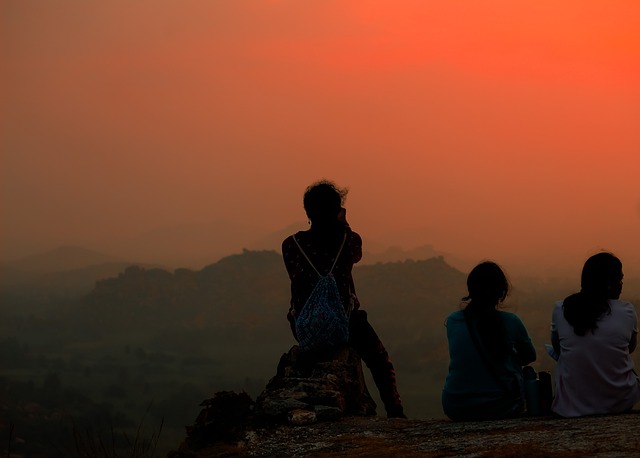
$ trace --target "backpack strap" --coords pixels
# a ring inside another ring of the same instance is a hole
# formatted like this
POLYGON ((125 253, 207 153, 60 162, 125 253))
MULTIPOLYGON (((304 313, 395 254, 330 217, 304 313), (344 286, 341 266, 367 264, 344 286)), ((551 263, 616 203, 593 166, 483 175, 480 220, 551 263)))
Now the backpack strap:
POLYGON ((335 266, 345 244, 347 235, 345 231, 341 245, 329 271, 326 275, 322 275, 314 265, 308 256, 305 252, 296 238, 293 234, 293 239, 296 244, 303 255, 311 266, 316 272, 320 277, 326 276, 331 274, 335 266))

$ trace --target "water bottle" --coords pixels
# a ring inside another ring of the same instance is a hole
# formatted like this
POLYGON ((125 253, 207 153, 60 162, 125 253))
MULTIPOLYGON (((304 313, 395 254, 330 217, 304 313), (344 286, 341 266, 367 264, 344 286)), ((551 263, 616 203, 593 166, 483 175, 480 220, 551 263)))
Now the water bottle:
POLYGON ((551 375, 549 372, 542 371, 538 373, 539 381, 539 387, 540 403, 541 415, 551 415, 552 394, 552 390, 551 375))

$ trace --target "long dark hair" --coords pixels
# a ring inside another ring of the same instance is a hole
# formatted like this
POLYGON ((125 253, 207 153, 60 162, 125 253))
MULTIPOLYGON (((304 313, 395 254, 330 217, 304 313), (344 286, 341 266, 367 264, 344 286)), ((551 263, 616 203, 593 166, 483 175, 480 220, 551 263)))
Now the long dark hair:
POLYGON ((592 256, 585 262, 581 276, 581 291, 569 296, 563 301, 563 313, 566 320, 573 328, 576 335, 583 336, 589 331, 594 332, 597 328, 597 322, 605 315, 611 312, 609 299, 619 298, 622 282, 622 263, 616 256, 607 252, 602 252, 592 256))
POLYGON ((468 295, 462 299, 468 302, 464 310, 465 319, 477 329, 480 339, 487 350, 495 359, 502 359, 509 355, 511 350, 504 324, 500 318, 496 307, 504 301, 510 291, 510 284, 502 269, 494 262, 486 261, 477 265, 469 274, 467 280, 468 295))

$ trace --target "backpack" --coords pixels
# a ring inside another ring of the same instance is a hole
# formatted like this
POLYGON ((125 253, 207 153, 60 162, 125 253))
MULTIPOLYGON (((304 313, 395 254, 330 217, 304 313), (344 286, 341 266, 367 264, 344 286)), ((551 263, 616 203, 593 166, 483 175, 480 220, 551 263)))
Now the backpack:
POLYGON ((294 236, 293 239, 303 255, 318 275, 319 279, 295 320, 295 328, 300 350, 307 351, 337 346, 348 342, 349 334, 349 317, 342 302, 337 284, 332 272, 344 246, 346 239, 345 233, 342 243, 331 268, 326 275, 322 275, 313 264, 294 236))

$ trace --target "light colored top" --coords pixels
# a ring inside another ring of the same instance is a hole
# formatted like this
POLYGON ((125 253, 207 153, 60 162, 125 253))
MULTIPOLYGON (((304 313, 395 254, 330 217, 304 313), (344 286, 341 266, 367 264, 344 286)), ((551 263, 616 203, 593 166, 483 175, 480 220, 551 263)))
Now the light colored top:
POLYGON ((629 345, 637 332, 637 318, 634 306, 629 302, 613 299, 609 301, 612 313, 603 316, 597 323, 597 328, 593 333, 588 332, 583 336, 576 335, 572 326, 565 320, 563 312, 563 301, 556 302, 553 312, 551 328, 552 340, 559 341, 560 351, 555 377, 556 391, 552 406, 554 412, 564 417, 575 417, 587 415, 620 413, 631 409, 640 399, 640 382, 634 371, 634 365, 630 356, 629 345))

